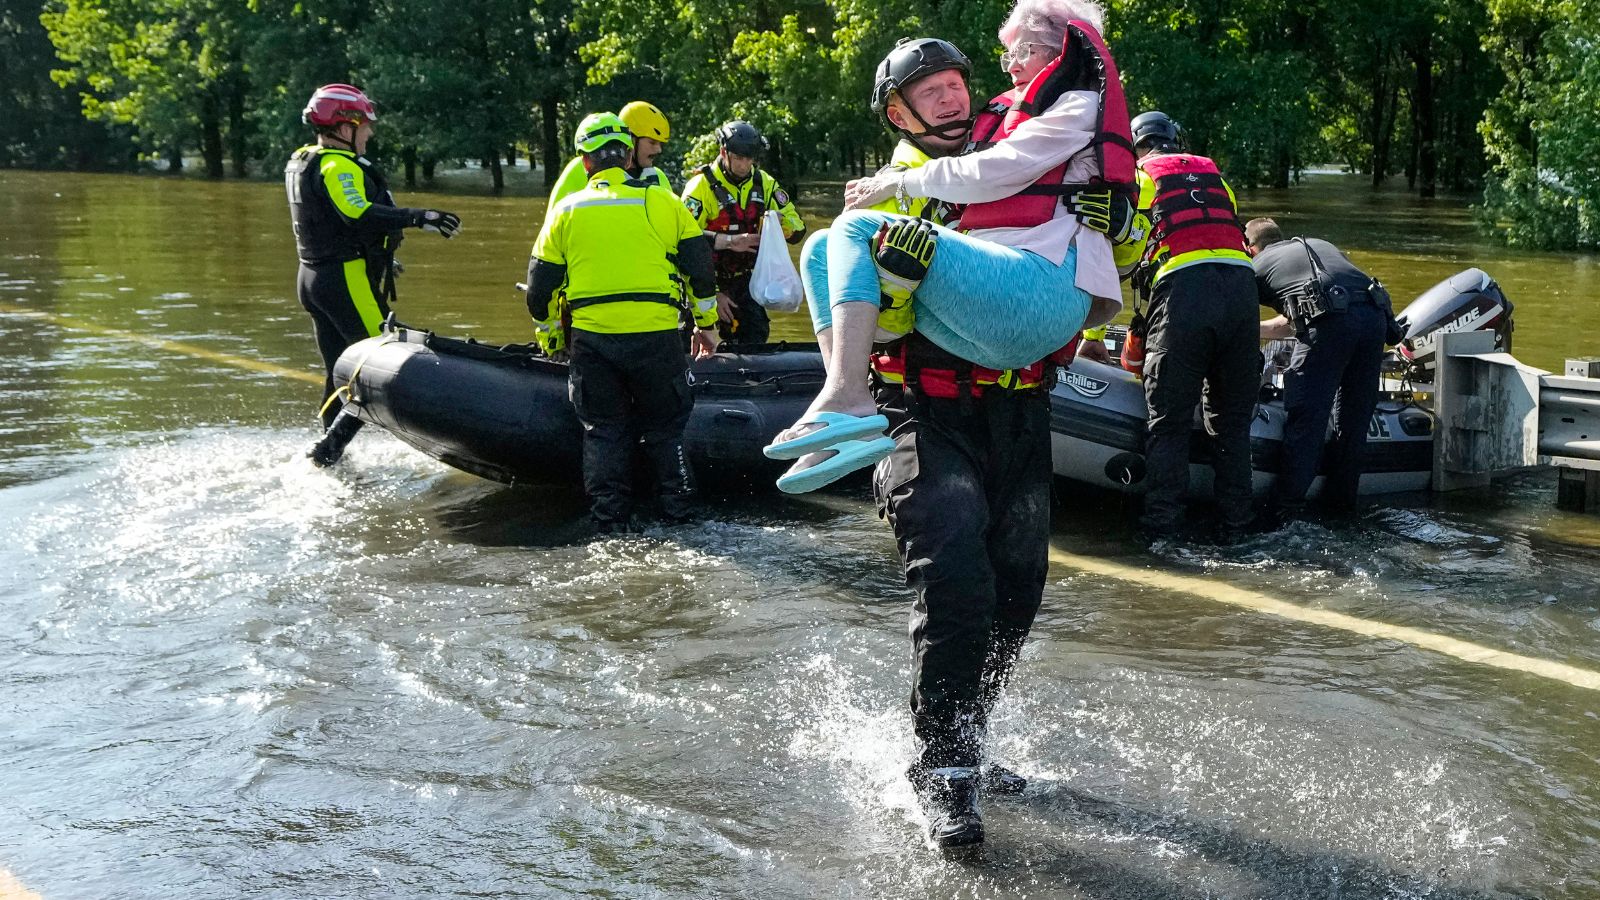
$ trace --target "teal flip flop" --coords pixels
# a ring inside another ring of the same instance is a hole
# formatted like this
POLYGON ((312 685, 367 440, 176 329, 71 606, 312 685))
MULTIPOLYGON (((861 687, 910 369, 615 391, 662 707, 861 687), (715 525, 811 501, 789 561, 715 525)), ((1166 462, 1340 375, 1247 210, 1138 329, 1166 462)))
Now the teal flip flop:
POLYGON ((784 475, 778 479, 777 486, 781 492, 795 494, 809 492, 827 485, 855 471, 875 464, 889 455, 895 448, 894 440, 886 436, 867 441, 851 440, 841 442, 821 449, 835 451, 834 455, 815 465, 794 473, 784 475))
POLYGON ((763 450, 765 456, 774 460, 797 459, 810 453, 826 449, 844 441, 853 441, 876 434, 882 435, 888 428, 888 419, 882 415, 873 415, 861 417, 835 412, 821 412, 796 422, 794 427, 818 423, 823 426, 800 437, 766 446, 763 450))

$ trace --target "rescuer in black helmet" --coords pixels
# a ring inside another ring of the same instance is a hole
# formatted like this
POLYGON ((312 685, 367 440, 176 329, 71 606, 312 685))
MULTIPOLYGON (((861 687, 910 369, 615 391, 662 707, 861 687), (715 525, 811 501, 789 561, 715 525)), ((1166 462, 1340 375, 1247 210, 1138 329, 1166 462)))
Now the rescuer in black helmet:
MULTIPOLYGON (((720 125, 715 134, 720 153, 715 161, 699 168, 684 187, 682 199, 711 241, 717 274, 718 334, 725 343, 765 344, 771 331, 767 311, 751 297, 750 285, 764 214, 769 210, 778 211, 786 240, 795 244, 805 238, 805 224, 789 196, 773 177, 757 164, 768 148, 767 140, 755 126, 741 119, 720 125)), ((695 334, 694 347, 697 356, 714 350, 713 341, 702 331, 695 334)))
POLYGON ((944 72, 958 72, 963 85, 970 79, 971 67, 969 59, 951 42, 935 38, 912 39, 904 37, 878 65, 870 101, 871 107, 876 114, 883 116, 890 127, 929 157, 942 156, 959 151, 969 136, 973 122, 969 101, 961 112, 951 109, 922 109, 907 95, 911 86, 929 76, 944 72))
POLYGON ((1131 132, 1136 154, 1149 150, 1156 152, 1178 152, 1184 149, 1183 133, 1179 125, 1162 111, 1148 111, 1134 118, 1130 124, 1131 132))

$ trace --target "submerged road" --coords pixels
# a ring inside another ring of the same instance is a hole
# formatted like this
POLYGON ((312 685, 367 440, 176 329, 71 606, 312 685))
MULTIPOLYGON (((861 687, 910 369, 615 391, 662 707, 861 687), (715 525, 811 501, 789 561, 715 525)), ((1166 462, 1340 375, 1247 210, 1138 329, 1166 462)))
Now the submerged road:
MULTIPOLYGON (((1394 625, 1334 612, 1303 607, 1219 581, 1097 559, 1052 548, 1049 558, 1057 565, 1118 580, 1186 594, 1299 623, 1312 624, 1366 636, 1394 640, 1471 663, 1486 665, 1556 681, 1579 688, 1600 691, 1600 672, 1561 663, 1519 655, 1410 627, 1394 625)), ((243 369, 322 384, 322 378, 313 373, 225 353, 188 343, 167 340, 116 329, 105 328, 67 316, 51 315, 0 303, 0 313, 47 321, 64 328, 86 331, 168 352, 178 353, 243 369)))
MULTIPOLYGON (((1235 549, 1180 548, 1152 557, 1126 541, 1131 507, 1120 498, 1061 492, 1044 608, 993 733, 996 755, 1033 779, 1023 799, 987 803, 991 843, 972 864, 945 863, 923 847, 908 785, 906 597, 889 531, 856 496, 716 498, 704 523, 621 540, 589 540, 573 492, 508 489, 450 471, 369 428, 336 471, 315 471, 300 455, 312 438, 318 374, 303 315, 291 298, 280 187, 106 178, 22 180, 0 172, 0 338, 9 350, 0 381, 0 861, 0 896, 397 896, 1283 898, 1591 898, 1600 895, 1600 645, 1600 523, 1553 510, 1553 480, 1536 474, 1472 495, 1397 498, 1337 530, 1303 524, 1235 549), (217 235, 193 209, 235 208, 243 228, 217 235)), ((460 269, 526 257, 527 201, 456 198, 486 248, 408 242, 402 315, 444 331, 516 338, 513 304, 454 290, 460 269)))

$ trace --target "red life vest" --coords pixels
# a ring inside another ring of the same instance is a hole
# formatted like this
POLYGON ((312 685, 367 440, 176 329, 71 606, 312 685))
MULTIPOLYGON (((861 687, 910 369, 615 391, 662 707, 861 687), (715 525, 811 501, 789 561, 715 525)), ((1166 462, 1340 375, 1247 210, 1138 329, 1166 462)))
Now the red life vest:
POLYGON ((902 384, 907 391, 941 399, 982 396, 984 390, 995 387, 1010 390, 1023 390, 1041 387, 1051 381, 1055 367, 1069 364, 1075 356, 1081 335, 1045 359, 1022 368, 1007 370, 995 370, 973 364, 937 347, 920 334, 913 333, 889 343, 875 347, 871 361, 873 369, 885 382, 902 384))
POLYGON ((1126 101, 1116 65, 1100 34, 1089 23, 1075 19, 1068 23, 1061 55, 1046 66, 1022 91, 1012 90, 995 98, 976 118, 967 151, 984 149, 1011 135, 1022 123, 1048 109, 1070 90, 1089 90, 1096 93, 1098 100, 1095 137, 1090 142, 1100 174, 1089 184, 1063 184, 1066 162, 1044 174, 1034 184, 1003 200, 967 205, 958 224, 964 230, 1000 227, 1033 227, 1050 221, 1062 196, 1090 187, 1108 188, 1136 197, 1135 159, 1126 101))
POLYGON ((741 206, 733 193, 729 191, 715 175, 711 164, 707 164, 699 170, 720 207, 718 213, 707 222, 706 230, 730 234, 754 233, 758 230, 769 201, 764 173, 757 169, 753 171, 751 177, 755 179, 749 196, 748 205, 741 206))
MULTIPOLYGON (((754 179, 747 205, 740 206, 735 193, 729 191, 713 172, 713 164, 707 164, 699 170, 718 204, 718 212, 706 223, 705 230, 733 235, 756 233, 759 229, 768 206, 770 182, 759 168, 754 169, 750 177, 754 179)), ((713 251, 713 260, 720 287, 727 288, 731 280, 750 274, 753 270, 757 254, 753 252, 738 252, 730 250, 713 251)))
POLYGON ((1216 164, 1210 158, 1180 153, 1149 155, 1139 162, 1139 166, 1155 183, 1154 199, 1150 210, 1151 232, 1145 260, 1170 259, 1189 252, 1226 250, 1246 253, 1244 234, 1227 187, 1216 164))

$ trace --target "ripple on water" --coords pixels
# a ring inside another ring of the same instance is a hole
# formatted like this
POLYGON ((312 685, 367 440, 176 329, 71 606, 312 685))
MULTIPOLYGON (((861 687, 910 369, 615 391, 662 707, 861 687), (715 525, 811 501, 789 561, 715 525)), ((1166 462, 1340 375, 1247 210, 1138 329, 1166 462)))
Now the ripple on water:
MULTIPOLYGON (((865 506, 778 512, 723 506, 712 522, 619 540, 584 541, 541 518, 542 496, 459 479, 381 435, 363 435, 339 470, 319 473, 300 459, 301 433, 200 430, 159 445, 102 451, 101 462, 70 475, 4 491, 13 587, 33 629, 2 647, 24 660, 6 683, 32 725, 6 743, 13 804, 34 820, 61 822, 57 846, 96 861, 71 886, 109 894, 130 882, 224 895, 252 882, 336 896, 452 892, 572 893, 600 888, 624 896, 1485 896, 1509 876, 1532 885, 1550 870, 1519 787, 1582 811, 1594 804, 1570 777, 1519 782, 1505 773, 1548 765, 1537 731, 1463 727, 1505 714, 1470 681, 1333 636, 1284 630, 1191 602, 1069 575, 1051 581, 1040 626, 991 731, 997 756, 1034 779, 1027 798, 988 801, 991 843, 977 863, 957 866, 928 853, 904 770, 911 758, 905 628, 908 603, 888 533, 865 506), (1384 653, 1423 673, 1420 684, 1385 684, 1384 653), (168 870, 108 860, 178 857, 168 870), (41 570, 36 561, 66 557, 82 565, 41 570), (145 785, 136 805, 121 785, 145 785)), ((1283 585, 1338 603, 1411 602, 1390 587, 1422 569, 1380 554, 1378 539, 1310 529, 1283 544, 1183 559, 1221 579, 1283 585)))

